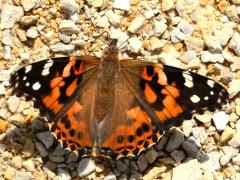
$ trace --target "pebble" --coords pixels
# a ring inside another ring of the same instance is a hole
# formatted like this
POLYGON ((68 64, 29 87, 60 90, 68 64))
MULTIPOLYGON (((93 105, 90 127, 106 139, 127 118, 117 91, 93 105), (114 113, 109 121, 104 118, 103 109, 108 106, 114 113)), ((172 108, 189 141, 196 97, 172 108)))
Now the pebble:
POLYGON ((171 34, 171 40, 173 43, 177 43, 182 41, 185 40, 185 34, 182 32, 181 32, 179 28, 173 28, 173 31, 172 29, 170 36, 171 34))
POLYGON ((35 5, 37 2, 37 0, 21 0, 21 5, 23 6, 24 10, 24 11, 28 11, 32 9, 35 5))
MULTIPOLYGON (((234 63, 235 61, 234 55, 233 57, 229 52, 223 51, 222 50, 222 54, 224 58, 224 59, 231 63, 234 63)), ((235 71, 234 69, 233 71, 235 71)), ((232 70, 232 67, 231 68, 232 70)))
POLYGON ((16 171, 14 178, 14 180, 32 180, 32 174, 29 172, 20 171, 16 171))
POLYGON ((117 166, 117 170, 120 170, 118 171, 123 172, 127 170, 128 169, 127 165, 122 162, 123 161, 117 160, 116 165, 117 166))
POLYGON ((230 95, 230 97, 234 97, 236 94, 240 92, 240 80, 238 79, 233 79, 229 84, 228 92, 230 95))
POLYGON ((29 157, 33 156, 34 152, 34 146, 33 142, 31 138, 27 138, 24 145, 22 152, 23 153, 25 157, 29 157))
POLYGON ((8 130, 9 124, 7 121, 0 119, 0 133, 2 133, 6 132, 7 128, 8 130))
POLYGON ((227 126, 226 126, 220 137, 220 143, 223 144, 227 142, 234 136, 235 132, 231 127, 227 126))
POLYGON ((120 18, 122 17, 116 14, 111 10, 109 10, 105 13, 107 17, 109 22, 113 25, 115 26, 119 26, 120 23, 122 18, 120 18))
POLYGON ((184 121, 182 125, 183 129, 184 136, 189 137, 190 133, 191 135, 192 129, 192 128, 194 125, 195 124, 194 121, 189 120, 185 120, 187 121, 184 121))
POLYGON ((29 16, 23 16, 20 20, 20 24, 24 26, 28 26, 36 24, 37 20, 38 20, 38 16, 31 15, 29 16))
POLYGON ((214 34, 215 36, 222 46, 225 46, 229 40, 233 35, 234 31, 233 32, 233 27, 228 27, 229 26, 225 27, 221 28, 223 29, 218 30, 218 29, 214 31, 214 34))
POLYGON ((226 146, 222 147, 222 149, 224 153, 223 157, 222 155, 220 159, 220 163, 223 167, 224 166, 228 163, 229 163, 229 162, 233 157, 237 156, 237 155, 239 151, 239 149, 231 147, 232 146, 226 146))
POLYGON ((206 132, 204 127, 195 127, 193 128, 192 129, 192 134, 193 136, 199 143, 204 144, 206 141, 208 137, 208 134, 206 132))
POLYGON ((205 36, 204 39, 205 43, 208 48, 209 51, 214 54, 217 53, 221 53, 222 51, 222 47, 219 40, 214 36, 205 36))
POLYGON ((18 169, 22 168, 22 157, 20 156, 14 156, 11 161, 11 165, 15 168, 18 169))
POLYGON ((224 111, 221 111, 214 113, 212 117, 213 121, 215 126, 218 131, 223 131, 228 123, 230 119, 229 115, 227 115, 224 111))
POLYGON ((240 56, 240 43, 239 45, 240 39, 240 33, 236 32, 235 32, 232 37, 232 38, 229 43, 229 49, 230 47, 233 51, 234 50, 235 53, 239 56, 240 56))
POLYGON ((157 36, 157 37, 162 35, 167 29, 167 25, 162 21, 160 21, 154 20, 153 35, 157 36))
POLYGON ((10 60, 12 55, 12 51, 10 46, 4 46, 4 51, 3 58, 6 60, 10 60))
POLYGON ((185 20, 184 21, 183 19, 179 22, 178 27, 181 31, 182 32, 186 35, 190 35, 189 36, 194 32, 194 27, 185 20))
POLYGON ((198 52, 202 52, 204 49, 204 40, 198 38, 192 37, 186 37, 184 41, 185 45, 186 43, 187 50, 192 50, 196 52, 196 53, 198 52))
POLYGON ((163 12, 168 11, 174 7, 174 1, 172 0, 162 0, 162 10, 163 12))
POLYGON ((140 155, 137 160, 137 165, 141 173, 142 172, 148 167, 148 162, 144 156, 142 155, 140 155))
POLYGON ((34 162, 30 159, 22 162, 23 167, 27 169, 28 171, 32 172, 36 171, 35 170, 34 162))
POLYGON ((80 31, 78 27, 77 26, 73 21, 69 20, 62 20, 62 21, 59 25, 59 31, 65 34, 69 35, 77 33, 80 31))
POLYGON ((228 6, 226 10, 226 15, 233 21, 237 23, 239 23, 240 21, 239 14, 238 16, 237 6, 235 5, 230 5, 232 6, 228 6))
POLYGON ((75 2, 75 0, 60 0, 61 6, 62 8, 65 12, 67 14, 70 16, 71 16, 78 12, 79 11, 79 7, 78 3, 75 2))
POLYGON ((16 171, 17 170, 12 167, 8 166, 4 173, 4 178, 8 180, 14 179, 13 178, 14 176, 16 172, 16 171))
POLYGON ((67 45, 63 43, 59 43, 61 42, 55 44, 50 46, 51 51, 56 52, 70 53, 70 52, 74 51, 75 46, 73 45, 67 45))
POLYGON ((175 130, 172 134, 167 144, 166 145, 165 149, 167 150, 165 151, 171 152, 176 149, 181 145, 184 140, 184 136, 183 132, 179 130, 175 130))
POLYGON ((54 141, 54 136, 48 131, 44 131, 46 132, 40 132, 35 135, 39 138, 39 139, 45 146, 48 150, 51 146, 52 146, 54 141))
POLYGON ((71 180, 71 177, 69 173, 66 169, 60 168, 58 168, 57 177, 57 179, 61 180, 59 179, 64 180, 71 180))
POLYGON ((21 6, 16 6, 8 4, 3 4, 2 7, 0 23, 0 28, 3 29, 12 28, 14 26, 15 22, 18 22, 24 14, 24 12, 21 6))
POLYGON ((16 28, 17 37, 18 35, 19 40, 23 42, 27 41, 26 32, 23 30, 18 28, 17 30, 16 28))
POLYGON ((186 50, 185 54, 180 57, 181 61, 185 63, 188 63, 193 60, 197 58, 196 53, 195 51, 191 50, 187 51, 186 50))
POLYGON ((81 159, 78 165, 77 172, 80 177, 82 177, 86 176, 90 174, 94 171, 95 171, 96 167, 95 163, 92 159, 86 158, 82 158, 84 159, 81 159))
POLYGON ((46 149, 43 144, 39 143, 40 142, 35 142, 35 145, 36 149, 41 157, 47 157, 48 155, 48 153, 46 149))
POLYGON ((179 150, 175 150, 170 153, 172 154, 170 154, 173 159, 177 162, 181 162, 186 156, 184 152, 179 150))
POLYGON ((198 146, 194 143, 192 143, 188 141, 184 141, 182 144, 183 149, 184 149, 189 157, 197 158, 198 154, 199 154, 199 150, 198 146))
POLYGON ((141 41, 136 37, 130 37, 132 38, 128 39, 129 45, 130 50, 134 52, 134 53, 138 53, 140 50, 142 46, 142 41, 141 41))
POLYGON ((214 180, 214 178, 213 173, 207 171, 205 172, 204 173, 201 180, 214 180))
MULTIPOLYGON (((6 93, 6 89, 4 85, 2 84, 0 84, 0 95, 4 95, 6 93)), ((1 114, 0 116, 1 118, 1 114)))
POLYGON ((103 16, 99 18, 98 17, 96 25, 99 27, 104 28, 106 28, 110 26, 110 24, 107 17, 105 16, 103 16))
POLYGON ((181 180, 192 180, 201 179, 202 175, 202 170, 201 172, 200 166, 197 160, 195 159, 194 159, 186 162, 177 166, 178 167, 173 168, 173 171, 172 180, 179 180, 177 179, 181 178, 181 180))
POLYGON ((117 178, 114 173, 110 171, 104 178, 104 180, 116 180, 117 178))
POLYGON ((7 120, 10 116, 11 114, 5 109, 0 109, 0 118, 4 118, 2 119, 7 120))
POLYGON ((156 36, 152 36, 150 39, 151 50, 158 50, 164 46, 166 44, 164 43, 158 38, 156 36))
POLYGON ((198 114, 195 116, 197 120, 203 123, 207 123, 211 122, 212 116, 212 115, 205 113, 202 115, 198 114))
POLYGON ((128 31, 132 32, 130 33, 135 33, 139 31, 144 25, 145 19, 143 16, 139 16, 137 17, 133 20, 128 28, 128 31))
POLYGON ((113 8, 118 9, 125 11, 129 11, 130 9, 130 4, 129 0, 115 0, 113 4, 113 8))
POLYGON ((236 157, 232 158, 232 160, 233 164, 234 164, 238 166, 240 166, 240 155, 239 153, 236 157))
POLYGON ((201 61, 204 63, 210 63, 208 62, 217 63, 215 62, 223 63, 224 61, 224 56, 223 58, 222 54, 214 54, 208 51, 204 51, 202 52, 201 53, 201 61))
POLYGON ((220 153, 216 151, 212 151, 212 152, 206 154, 207 158, 206 157, 205 161, 201 162, 201 168, 205 171, 214 172, 220 169, 221 167, 219 162, 219 158, 220 160, 221 155, 220 153))
POLYGON ((13 47, 13 42, 12 37, 10 33, 10 30, 6 29, 8 30, 4 30, 2 33, 2 37, 1 41, 4 45, 8 46, 13 47))
POLYGON ((59 34, 59 39, 63 42, 67 44, 70 43, 71 39, 71 37, 67 35, 63 34, 59 34))
POLYGON ((26 36, 30 38, 35 39, 37 37, 38 37, 39 34, 38 33, 37 27, 33 26, 29 28, 26 32, 26 36))
POLYGON ((157 152, 153 149, 152 149, 148 151, 144 154, 145 159, 151 164, 157 159, 159 155, 158 152, 157 152))
POLYGON ((8 101, 7 99, 7 103, 8 109, 11 111, 9 112, 15 113, 17 110, 20 102, 18 97, 14 96, 10 96, 12 97, 9 97, 8 101))
POLYGON ((228 140, 228 145, 229 145, 234 148, 236 148, 240 146, 240 131, 237 131, 236 135, 235 133, 233 137, 229 142, 228 140))

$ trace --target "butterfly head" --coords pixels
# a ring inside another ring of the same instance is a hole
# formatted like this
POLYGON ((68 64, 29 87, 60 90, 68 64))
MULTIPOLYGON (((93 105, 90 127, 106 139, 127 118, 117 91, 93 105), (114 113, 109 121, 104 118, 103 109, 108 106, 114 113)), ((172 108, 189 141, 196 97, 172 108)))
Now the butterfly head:
POLYGON ((106 48, 103 56, 103 60, 118 60, 118 51, 117 44, 118 40, 116 39, 110 39, 108 47, 106 48))

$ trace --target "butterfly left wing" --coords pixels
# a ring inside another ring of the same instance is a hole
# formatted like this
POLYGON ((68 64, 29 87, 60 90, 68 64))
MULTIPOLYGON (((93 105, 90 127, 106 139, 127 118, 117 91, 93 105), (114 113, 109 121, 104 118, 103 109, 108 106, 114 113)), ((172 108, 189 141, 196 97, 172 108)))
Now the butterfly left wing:
POLYGON ((129 84, 129 88, 133 89, 134 92, 138 98, 139 102, 144 110, 159 128, 167 130, 172 126, 181 123, 183 119, 187 119, 191 116, 193 112, 200 112, 205 109, 212 111, 221 107, 221 105, 227 101, 228 97, 228 93, 225 88, 213 80, 195 73, 178 68, 170 66, 136 60, 123 60, 120 61, 123 73, 129 84))

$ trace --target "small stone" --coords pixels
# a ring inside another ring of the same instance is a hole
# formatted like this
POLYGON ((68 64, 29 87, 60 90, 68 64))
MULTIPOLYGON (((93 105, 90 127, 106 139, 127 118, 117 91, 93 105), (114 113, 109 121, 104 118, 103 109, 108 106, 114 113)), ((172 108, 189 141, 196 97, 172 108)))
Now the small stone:
POLYGON ((148 166, 148 162, 143 155, 140 155, 137 161, 137 165, 140 171, 143 172, 148 166))
POLYGON ((62 41, 67 44, 70 43, 71 39, 71 36, 63 34, 59 34, 59 39, 62 41))
POLYGON ((223 47, 224 46, 225 46, 229 40, 233 35, 234 31, 233 32, 233 27, 226 26, 228 27, 225 27, 220 30, 216 30, 214 31, 214 35, 215 35, 217 39, 223 47))
POLYGON ((219 40, 214 36, 205 36, 204 41, 205 39, 205 43, 208 48, 209 51, 213 53, 221 53, 222 51, 222 47, 219 40))
POLYGON ((0 133, 2 133, 6 132, 7 128, 8 130, 9 124, 7 121, 0 119, 0 133))
POLYGON ((198 146, 194 143, 188 142, 189 141, 184 141, 182 144, 183 149, 184 149, 189 157, 197 158, 199 151, 199 150, 198 146))
MULTIPOLYGON (((237 62, 235 60, 235 59, 236 58, 229 53, 230 52, 222 51, 222 56, 223 54, 224 59, 231 63, 237 62)), ((234 71, 237 69, 233 70, 235 69, 231 67, 231 69, 234 71)))
POLYGON ((161 40, 154 36, 153 35, 150 39, 151 50, 159 50, 161 48, 166 44, 161 41, 161 40))
POLYGON ((191 135, 192 129, 192 128, 194 125, 195 124, 194 121, 189 120, 185 120, 187 121, 184 121, 182 127, 183 125, 183 132, 186 137, 189 137, 190 133, 191 135))
POLYGON ((129 45, 130 50, 134 52, 134 53, 138 53, 140 50, 142 46, 142 42, 136 37, 130 37, 132 38, 128 39, 129 45))
POLYGON ((10 46, 4 46, 4 51, 3 58, 6 60, 10 60, 11 59, 12 51, 10 46))
POLYGON ((30 159, 28 160, 27 160, 22 163, 23 167, 27 169, 28 171, 32 172, 36 171, 35 170, 34 162, 30 159))
POLYGON ((210 62, 215 63, 217 62, 222 63, 224 62, 224 58, 223 58, 222 54, 215 54, 211 53, 208 51, 203 51, 201 54, 201 61, 204 63, 206 63, 210 62))
POLYGON ((86 158, 82 158, 84 159, 81 159, 78 165, 77 172, 80 177, 82 177, 86 176, 90 174, 94 171, 95 171, 96 167, 95 163, 92 159, 86 158))
POLYGON ((115 174, 114 173, 110 171, 104 178, 104 180, 116 180, 117 179, 115 174))
POLYGON ((240 154, 237 155, 237 156, 232 159, 233 164, 238 165, 236 166, 240 166, 240 154))
POLYGON ((206 113, 202 115, 197 114, 196 116, 195 116, 197 120, 203 123, 207 123, 211 122, 212 116, 213 115, 207 114, 206 113))
POLYGON ((139 31, 144 25, 145 19, 143 16, 139 16, 137 17, 133 20, 128 28, 128 31, 132 32, 130 33, 135 33, 139 31))
POLYGON ((159 141, 158 141, 156 145, 155 143, 154 149, 158 151, 161 151, 167 142, 168 140, 168 138, 164 136, 162 137, 161 137, 159 141))
POLYGON ((4 30, 2 33, 2 37, 1 41, 4 45, 8 46, 13 47, 13 42, 12 37, 9 30, 4 30))
POLYGON ((184 152, 179 150, 175 150, 170 153, 172 154, 170 154, 173 159, 177 162, 181 162, 186 156, 184 152))
POLYGON ((14 180, 32 180, 32 174, 29 172, 20 171, 16 171, 15 175, 14 180))
POLYGON ((92 2, 92 6, 96 8, 102 8, 102 9, 108 6, 109 0, 93 0, 92 2))
POLYGON ((28 11, 32 9, 35 5, 37 1, 38 0, 21 0, 21 5, 23 6, 24 10, 24 11, 28 11))
POLYGON ((23 61, 25 61, 29 60, 30 56, 29 53, 21 53, 20 55, 20 59, 23 61))
POLYGON ((110 24, 107 17, 105 16, 103 16, 99 18, 98 17, 96 25, 99 27, 106 28, 110 26, 110 24))
POLYGON ((184 140, 184 136, 183 132, 182 132, 179 130, 175 130, 172 134, 167 144, 166 145, 165 149, 167 150, 165 151, 171 152, 176 149, 181 145, 184 140))
POLYGON ((170 36, 171 34, 171 40, 173 43, 177 43, 183 41, 185 38, 185 34, 181 32, 179 28, 173 28, 173 31, 172 29, 170 36))
POLYGON ((209 158, 207 158, 203 161, 201 163, 201 168, 205 171, 214 172, 220 169, 221 167, 219 161, 219 160, 221 156, 221 154, 220 153, 216 151, 212 151, 212 152, 206 154, 206 156, 209 158))
POLYGON ((230 97, 234 97, 236 94, 240 92, 240 80, 238 79, 233 79, 229 84, 228 93, 229 91, 230 97))
POLYGON ((118 9, 125 11, 129 11, 130 9, 130 4, 129 0, 115 0, 113 6, 113 8, 118 9))
POLYGON ((234 148, 236 148, 240 146, 240 131, 237 131, 236 135, 235 133, 232 139, 228 142, 228 146, 229 145, 234 148))
POLYGON ((235 53, 239 56, 240 56, 240 43, 239 45, 240 39, 240 34, 236 32, 233 34, 233 36, 231 40, 230 39, 229 48, 232 48, 230 49, 234 50, 235 53))
POLYGON ((210 171, 205 171, 203 175, 201 180, 214 180, 214 178, 213 173, 209 172, 210 171))
POLYGON ((2 7, 0 23, 0 28, 3 29, 12 28, 14 25, 16 21, 17 23, 24 14, 24 12, 21 6, 16 6, 8 4, 3 4, 2 7))
POLYGON ((227 126, 226 126, 220 137, 220 143, 223 144, 227 142, 234 136, 235 132, 231 127, 227 126))
POLYGON ((77 27, 73 21, 69 20, 62 20, 62 21, 59 26, 59 31, 66 34, 71 35, 69 34, 74 34, 79 32, 79 28, 77 27))
POLYGON ((20 41, 25 42, 27 40, 26 33, 24 30, 20 29, 16 29, 16 32, 18 37, 20 41))
POLYGON ((154 26, 153 31, 154 35, 158 37, 159 36, 160 36, 167 30, 167 26, 164 22, 160 21, 154 20, 154 26))
POLYGON ((73 51, 75 47, 74 45, 68 45, 61 43, 57 43, 55 44, 50 46, 50 49, 54 52, 58 52, 69 53, 73 51))
POLYGON ((182 180, 192 180, 201 179, 202 175, 202 170, 201 172, 200 166, 197 160, 195 158, 194 160, 190 160, 184 163, 177 166, 178 167, 173 168, 173 171, 172 180, 177 180, 181 177, 182 180))
POLYGON ((185 63, 189 63, 191 61, 197 58, 196 53, 195 51, 191 50, 188 51, 187 50, 183 56, 182 55, 180 59, 185 63))
POLYGON ((54 140, 54 136, 48 131, 44 132, 40 132, 35 135, 39 138, 39 139, 45 146, 48 150, 53 144, 54 140))
POLYGON ((204 144, 205 144, 206 141, 208 137, 208 134, 206 132, 204 127, 194 127, 193 129, 192 127, 192 132, 193 136, 199 143, 204 144))
POLYGON ((117 170, 120 170, 118 171, 123 172, 127 170, 129 168, 125 165, 127 164, 125 164, 121 161, 119 160, 118 159, 116 164, 117 166, 117 170))
POLYGON ((196 52, 202 52, 204 48, 204 40, 198 38, 190 37, 186 37, 184 41, 185 45, 186 43, 187 49, 188 50, 194 50, 196 52))
POLYGON ((58 168, 57 177, 57 179, 61 180, 59 179, 64 180, 71 180, 71 176, 67 170, 62 168, 58 168))
POLYGON ((105 13, 110 23, 114 25, 114 26, 118 26, 120 24, 121 20, 121 16, 116 15, 112 10, 109 10, 105 13))
POLYGON ((7 120, 10 116, 11 114, 5 109, 0 109, 0 118, 4 118, 2 119, 7 120))
POLYGON ((7 101, 7 105, 9 110, 13 113, 15 113, 17 110, 20 102, 18 97, 14 96, 13 96, 9 97, 9 99, 7 101))
POLYGON ((237 23, 239 23, 240 21, 240 19, 238 15, 237 6, 235 5, 230 5, 232 6, 228 6, 226 10, 226 15, 233 21, 237 23))
POLYGON ((222 149, 224 153, 224 155, 220 158, 220 162, 222 166, 224 166, 234 157, 238 154, 239 150, 236 148, 234 148, 230 146, 225 146, 223 147, 222 148, 222 149))
POLYGON ((42 144, 38 142, 36 142, 35 145, 36 149, 41 157, 47 157, 48 155, 48 153, 46 149, 43 144, 42 144))
POLYGON ((65 13, 66 14, 70 16, 71 16, 78 12, 79 11, 79 7, 78 3, 75 2, 75 0, 60 0, 61 6, 65 13))
POLYGON ((19 156, 14 156, 11 161, 11 165, 15 168, 18 169, 22 168, 22 158, 19 156))
POLYGON ((20 24, 24 26, 28 26, 36 24, 36 23, 38 19, 38 17, 36 16, 30 15, 32 16, 23 16, 20 20, 20 24))
POLYGON ((144 156, 145 156, 145 159, 151 164, 158 158, 159 154, 153 149, 152 149, 148 151, 147 151, 144 156))
POLYGON ((220 111, 215 113, 214 113, 212 117, 214 123, 217 130, 219 131, 223 131, 228 123, 230 119, 229 116, 230 115, 227 115, 224 111, 220 111))
POLYGON ((181 31, 182 32, 186 35, 191 35, 194 31, 194 27, 185 20, 182 19, 178 25, 178 27, 181 31))
POLYGON ((22 153, 23 153, 25 157, 31 157, 34 153, 34 145, 31 139, 26 139, 26 141, 24 145, 24 147, 22 153))
POLYGON ((37 27, 33 26, 26 31, 26 36, 30 38, 35 39, 37 37, 38 37, 39 34, 38 33, 37 27))
POLYGON ((174 1, 172 0, 162 0, 162 11, 164 12, 169 10, 173 8, 174 6, 174 1))
POLYGON ((105 169, 103 164, 96 164, 96 172, 99 173, 103 172, 104 170, 105 169))
POLYGON ((4 173, 4 178, 8 180, 14 179, 13 178, 15 174, 16 170, 17 169, 15 169, 12 167, 8 166, 4 173))

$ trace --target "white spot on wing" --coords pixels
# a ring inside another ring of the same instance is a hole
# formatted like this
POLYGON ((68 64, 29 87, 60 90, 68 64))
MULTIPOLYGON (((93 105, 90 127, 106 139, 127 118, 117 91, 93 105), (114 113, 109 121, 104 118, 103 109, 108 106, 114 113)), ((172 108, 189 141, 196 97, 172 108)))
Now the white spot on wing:
POLYGON ((53 64, 53 60, 49 59, 51 60, 48 60, 46 64, 44 65, 43 70, 41 74, 43 76, 45 76, 49 74, 50 73, 49 70, 50 68, 53 64))
POLYGON ((191 75, 188 71, 184 71, 182 74, 185 79, 185 81, 184 85, 190 88, 194 87, 193 86, 193 81, 192 83, 193 80, 191 75))
POLYGON ((27 73, 31 71, 32 67, 32 65, 29 65, 25 67, 25 73, 27 73))
POLYGON ((43 76, 45 76, 49 74, 49 68, 45 69, 44 68, 41 74, 43 76))
POLYGON ((190 100, 194 103, 198 103, 200 100, 200 98, 196 95, 194 95, 190 97, 190 100))
POLYGON ((33 90, 39 90, 41 88, 41 84, 38 82, 34 83, 32 86, 33 90))
POLYGON ((28 81, 25 85, 28 87, 29 85, 30 87, 30 83, 28 81))
POLYGON ((23 80, 24 82, 27 78, 25 75, 23 78, 23 80))
POLYGON ((212 91, 209 92, 211 93, 209 94, 214 95, 214 92, 212 91))
POLYGON ((208 80, 207 83, 209 86, 213 88, 215 83, 213 80, 208 80))
POLYGON ((204 100, 209 100, 209 98, 210 97, 206 96, 205 95, 204 100))

